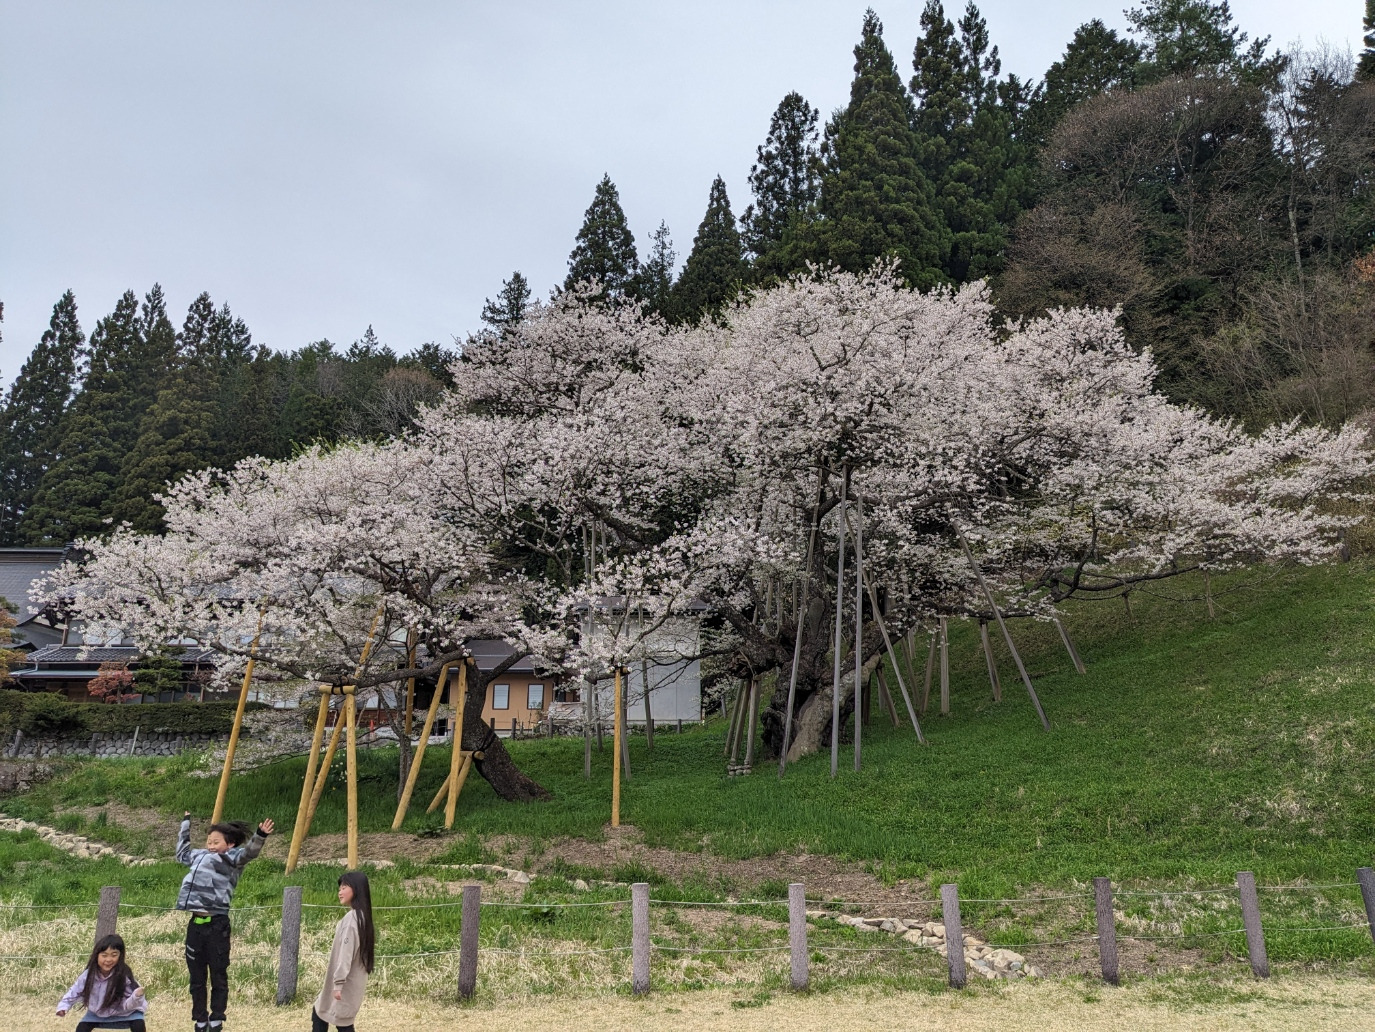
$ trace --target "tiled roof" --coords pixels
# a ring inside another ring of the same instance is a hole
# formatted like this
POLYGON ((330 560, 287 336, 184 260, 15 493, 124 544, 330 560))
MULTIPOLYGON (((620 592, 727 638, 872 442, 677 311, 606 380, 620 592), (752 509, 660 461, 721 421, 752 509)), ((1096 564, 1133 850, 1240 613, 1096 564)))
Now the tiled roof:
MULTIPOLYGON (((31 663, 67 666, 71 664, 99 664, 105 662, 135 662, 139 655, 139 650, 132 646, 115 646, 53 645, 36 650, 28 658, 31 663)), ((209 650, 191 647, 182 649, 181 662, 192 662, 207 663, 213 661, 215 654, 209 650)))
POLYGON ((19 623, 31 618, 41 610, 29 600, 28 592, 34 580, 47 575, 63 561, 64 550, 60 548, 48 549, 0 549, 0 596, 19 607, 19 612, 16 617, 19 623))

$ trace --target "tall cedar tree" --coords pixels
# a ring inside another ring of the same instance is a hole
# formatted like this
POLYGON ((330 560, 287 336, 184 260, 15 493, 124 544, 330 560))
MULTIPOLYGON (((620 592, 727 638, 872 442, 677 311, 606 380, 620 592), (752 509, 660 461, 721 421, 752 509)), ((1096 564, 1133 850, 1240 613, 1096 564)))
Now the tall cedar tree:
POLYGON ((117 523, 127 522, 139 533, 161 532, 163 508, 153 497, 186 473, 212 465, 226 457, 215 441, 219 397, 220 343, 216 338, 217 314, 208 293, 201 293, 190 306, 175 351, 154 404, 143 417, 137 442, 125 460, 112 514, 117 523))
POLYGON ((1053 63, 1047 71, 1042 89, 1031 103, 1028 119, 1034 141, 1044 143, 1068 112, 1083 101, 1118 88, 1130 89, 1135 85, 1138 67, 1143 57, 1142 47, 1134 41, 1120 37, 1100 20, 1094 19, 1078 27, 1062 58, 1053 63))
POLYGON ((919 141, 923 168, 934 187, 942 217, 950 233, 950 248, 943 270, 949 280, 959 283, 988 276, 1001 270, 1006 243, 1006 230, 1030 201, 1033 175, 1030 150, 1015 138, 1013 114, 999 95, 1000 60, 996 46, 990 49, 986 23, 971 1, 957 29, 946 17, 940 0, 928 0, 921 18, 924 34, 914 47, 914 75, 910 84, 916 107, 914 125, 919 141))
POLYGON ((1188 78, 1215 76, 1266 89, 1275 89, 1287 62, 1283 55, 1264 56, 1270 37, 1254 41, 1247 47, 1248 35, 1232 24, 1229 2, 1210 3, 1206 0, 1148 0, 1143 6, 1125 12, 1133 34, 1143 37, 1145 45, 1144 60, 1140 70, 1141 81, 1150 83, 1174 75, 1188 78))
POLYGON ((711 185, 707 210, 697 232, 692 249, 672 294, 672 316, 676 321, 696 323, 704 316, 715 315, 737 297, 748 271, 735 218, 731 209, 724 180, 718 175, 711 185))
POLYGON ((807 224, 815 218, 824 166, 820 149, 819 114, 798 92, 789 92, 772 115, 766 141, 757 148, 757 158, 748 176, 754 199, 741 218, 741 235, 746 250, 753 260, 755 278, 764 283, 803 269, 806 256, 800 252, 807 224))
POLYGON ((133 443, 131 439, 144 405, 140 404, 131 428, 129 410, 135 399, 131 395, 135 382, 133 359, 142 349, 143 325, 134 291, 126 291, 111 314, 100 320, 90 338, 89 369, 81 390, 63 413, 56 430, 53 462, 39 482, 33 501, 20 522, 20 537, 26 544, 57 546, 105 531, 115 493, 119 487, 122 462, 133 443))
POLYGON ((669 228, 662 220, 659 226, 652 234, 650 252, 637 273, 636 296, 643 302, 647 309, 665 318, 671 318, 672 295, 677 255, 674 250, 669 228))
POLYGON ((1363 48, 1358 59, 1357 76, 1363 80, 1369 80, 1375 77, 1375 0, 1366 0, 1363 22, 1363 48))
POLYGON ((42 479, 55 459, 58 425, 78 386, 78 373, 84 357, 85 336, 79 323, 74 295, 69 289, 54 306, 49 325, 8 391, 3 414, 3 452, 0 469, 0 545, 10 547, 20 544, 19 525, 42 479))
POLYGON ((503 331, 517 326, 524 317, 530 301, 531 291, 527 280, 520 271, 516 269, 509 280, 503 281, 501 290, 495 300, 486 298, 481 314, 481 320, 495 331, 503 331))
POLYGON ((848 271, 862 271, 881 258, 897 258, 908 284, 925 289, 942 282, 950 248, 947 230, 935 205, 934 191, 921 166, 919 141, 912 127, 915 110, 882 37, 882 23, 871 9, 865 14, 861 41, 855 48, 855 72, 848 106, 835 116, 827 128, 827 163, 820 194, 821 221, 816 226, 815 256, 848 271))
POLYGON ((639 263, 635 243, 619 200, 618 192, 608 175, 604 175, 586 212, 569 259, 569 271, 564 285, 566 290, 583 281, 595 281, 601 285, 600 299, 623 300, 631 294, 639 263))

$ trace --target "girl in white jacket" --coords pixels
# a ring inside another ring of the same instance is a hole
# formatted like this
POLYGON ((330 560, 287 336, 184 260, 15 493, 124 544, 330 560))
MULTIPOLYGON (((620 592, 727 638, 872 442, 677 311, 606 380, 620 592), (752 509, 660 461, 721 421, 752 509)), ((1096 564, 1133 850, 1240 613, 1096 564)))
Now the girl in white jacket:
POLYGON ((373 969, 375 939, 368 878, 361 871, 348 871, 339 878, 338 902, 350 908, 336 928, 324 985, 314 1004, 312 1015, 312 1032, 327 1032, 331 1024, 340 1032, 354 1032, 353 1022, 363 1002, 368 976, 373 969))

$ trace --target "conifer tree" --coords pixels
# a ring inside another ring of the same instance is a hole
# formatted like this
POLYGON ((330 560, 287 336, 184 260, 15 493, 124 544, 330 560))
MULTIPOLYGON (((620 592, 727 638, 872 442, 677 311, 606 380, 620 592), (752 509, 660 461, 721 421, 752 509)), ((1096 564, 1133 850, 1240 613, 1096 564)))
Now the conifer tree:
POLYGON ((503 281, 501 290, 495 300, 486 299, 481 314, 481 319, 492 329, 500 332, 518 325, 524 317, 531 295, 531 290, 526 279, 520 271, 516 269, 509 280, 503 281))
POLYGON ((1232 23, 1232 15, 1227 0, 1213 3, 1208 0, 1146 0, 1143 6, 1125 11, 1132 33, 1143 37, 1145 53, 1140 76, 1142 81, 1155 81, 1171 76, 1195 77, 1207 75, 1223 77, 1268 89, 1275 88, 1288 59, 1280 54, 1265 57, 1269 36, 1247 44, 1249 36, 1232 23))
POLYGON ((602 287, 598 299, 624 300, 631 291, 634 278, 638 270, 638 259, 634 239, 621 206, 617 189, 608 176, 604 175, 595 192, 593 201, 587 210, 569 259, 569 271, 564 285, 566 290, 583 281, 595 281, 602 287))
POLYGON ((20 536, 26 544, 58 546, 105 531, 120 481, 120 470, 131 443, 129 409, 131 405, 132 357, 140 351, 142 329, 137 296, 127 290, 109 316, 102 318, 89 339, 89 369, 81 389, 60 418, 55 437, 54 460, 40 480, 33 501, 20 522, 20 536))
POLYGON ((748 270, 744 260, 740 236, 730 205, 724 180, 718 174, 710 188, 708 205, 682 273, 672 291, 672 315, 675 320, 696 323, 705 315, 714 315, 737 296, 748 270))
POLYGON ((1363 22, 1363 48, 1360 54, 1357 65, 1357 77, 1363 80, 1369 80, 1375 77, 1375 0, 1366 0, 1363 22))
POLYGON ((2 427, 4 450, 0 458, 0 545, 8 547, 19 544, 19 524, 41 480, 54 461, 58 424, 76 389, 86 339, 79 323, 74 295, 69 289, 54 306, 49 325, 8 391, 5 402, 2 427))
POLYGON ((805 233, 805 223, 814 218, 819 195, 823 164, 819 146, 818 113, 799 93, 789 92, 783 99, 772 116, 766 141, 757 148, 757 157, 748 177, 755 200, 741 216, 741 236, 747 252, 752 256, 758 279, 775 279, 801 269, 804 262, 796 244, 805 233))
POLYGON ((986 22, 971 0, 957 28, 946 18, 941 0, 928 0, 921 17, 923 35, 914 48, 914 75, 909 85, 916 105, 914 121, 924 170, 932 183, 944 223, 950 234, 950 248, 943 269, 947 278, 958 283, 991 275, 1001 269, 1009 228, 1031 198, 1032 168, 1030 150, 1015 137, 1014 122, 1020 90, 1000 93, 998 47, 991 47, 986 22))
POLYGON ((649 310, 667 318, 671 317, 672 294, 677 255, 674 251, 669 229, 664 221, 652 234, 649 255, 640 267, 636 285, 636 295, 649 310))
POLYGON ((815 255, 848 271, 863 271, 880 258, 897 258, 907 282, 924 289, 944 280, 943 267, 949 251, 948 235, 935 205, 931 183, 922 170, 917 138, 912 128, 914 108, 883 39, 881 22, 871 9, 864 18, 861 42, 854 48, 856 63, 849 104, 827 127, 827 164, 822 183, 815 255))
POLYGON ((1130 89, 1135 84, 1143 52, 1139 43, 1121 37, 1100 20, 1094 19, 1077 28, 1062 58, 1053 63, 1047 71, 1042 89, 1030 105, 1029 120, 1033 137, 1039 143, 1043 143, 1068 112, 1083 101, 1119 88, 1130 89))

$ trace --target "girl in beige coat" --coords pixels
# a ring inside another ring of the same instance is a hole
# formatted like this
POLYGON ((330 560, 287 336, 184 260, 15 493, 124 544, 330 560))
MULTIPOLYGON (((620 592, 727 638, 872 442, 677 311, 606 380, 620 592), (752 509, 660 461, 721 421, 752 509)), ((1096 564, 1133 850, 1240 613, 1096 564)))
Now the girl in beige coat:
POLYGON ((338 895, 340 903, 351 908, 336 927, 324 985, 314 1004, 312 1015, 312 1032, 327 1032, 331 1024, 340 1032, 354 1032, 353 1021, 363 1002, 368 976, 373 969, 375 940, 368 878, 362 872, 350 871, 340 876, 338 895))

